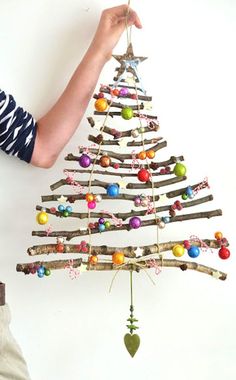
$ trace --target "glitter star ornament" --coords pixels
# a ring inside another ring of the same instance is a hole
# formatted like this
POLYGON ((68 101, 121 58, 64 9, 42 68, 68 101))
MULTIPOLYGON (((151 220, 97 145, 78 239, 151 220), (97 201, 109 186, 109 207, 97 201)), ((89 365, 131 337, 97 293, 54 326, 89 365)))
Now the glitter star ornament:
POLYGON ((126 73, 132 73, 133 75, 133 80, 134 80, 139 83, 139 87, 140 86, 143 93, 147 93, 146 92, 143 88, 141 83, 141 79, 138 73, 137 68, 138 64, 143 61, 147 59, 147 57, 139 56, 135 56, 133 52, 133 48, 131 43, 130 42, 127 49, 125 54, 121 55, 113 55, 114 58, 120 63, 120 67, 117 72, 117 74, 115 80, 116 81, 115 86, 117 86, 121 81, 123 79, 125 80, 126 73))

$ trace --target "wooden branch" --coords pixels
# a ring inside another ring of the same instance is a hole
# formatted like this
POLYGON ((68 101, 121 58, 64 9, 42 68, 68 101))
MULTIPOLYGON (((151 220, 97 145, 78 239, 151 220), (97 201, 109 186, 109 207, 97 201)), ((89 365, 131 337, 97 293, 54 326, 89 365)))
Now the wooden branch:
MULTIPOLYGON (((120 103, 107 99, 107 102, 110 106, 110 108, 115 107, 113 108, 118 108, 123 109, 125 105, 122 103, 120 103)), ((144 109, 144 105, 145 104, 141 103, 138 105, 129 105, 129 108, 132 108, 134 110, 139 110, 144 109)), ((93 97, 93 98, 98 99, 98 96, 95 94, 93 97)))
MULTIPOLYGON (((135 252, 138 247, 143 251, 141 256, 147 256, 151 254, 161 253, 171 251, 174 246, 178 244, 183 245, 185 241, 181 240, 179 241, 173 241, 161 243, 159 245, 155 244, 137 247, 130 246, 126 247, 110 247, 105 245, 97 246, 91 246, 91 254, 96 255, 111 256, 115 252, 122 251, 127 258, 134 258, 137 256, 135 252)), ((54 254, 58 254, 56 250, 56 244, 46 244, 42 245, 37 245, 28 248, 27 252, 29 256, 43 255, 54 254)), ((65 244, 65 251, 61 254, 76 254, 80 253, 85 254, 81 250, 80 244, 65 244)), ((207 239, 201 239, 209 248, 214 249, 218 249, 220 248, 219 244, 217 240, 207 239)), ((197 241, 193 243, 200 248, 201 242, 197 241)))
MULTIPOLYGON (((89 229, 80 229, 73 231, 52 231, 49 236, 47 231, 33 231, 32 234, 34 236, 43 237, 47 236, 54 237, 65 237, 68 241, 78 236, 87 236, 89 233, 89 229)), ((211 217, 220 216, 222 215, 222 210, 218 209, 217 210, 202 212, 195 213, 183 215, 179 215, 171 218, 169 223, 189 220, 202 218, 206 218, 210 219, 211 217)), ((114 231, 118 231, 125 230, 129 231, 131 229, 129 224, 123 224, 120 226, 111 225, 109 229, 104 230, 102 233, 114 231)), ((143 220, 140 228, 157 225, 155 218, 150 220, 143 220)), ((96 234, 100 233, 97 227, 96 229, 91 229, 91 234, 96 234)))
MULTIPOLYGON (((190 262, 181 260, 169 259, 155 259, 156 264, 161 268, 164 267, 180 268, 183 271, 187 270, 187 269, 196 271, 212 276, 217 272, 219 280, 226 280, 227 274, 223 272, 207 266, 199 264, 195 262, 190 262)), ((95 266, 89 265, 86 261, 82 261, 82 259, 74 259, 73 262, 73 268, 79 268, 81 264, 87 265, 87 271, 99 271, 108 270, 117 271, 118 269, 113 263, 99 263, 95 266)), ((67 264, 68 266, 68 260, 55 260, 57 261, 43 262, 38 261, 33 264, 36 265, 44 265, 46 269, 53 269, 51 270, 60 269, 64 269, 67 264)), ((146 269, 151 268, 151 264, 146 264, 145 260, 138 263, 144 267, 138 266, 134 264, 128 264, 120 268, 118 270, 135 270, 138 272, 143 269, 146 268, 146 269)), ((23 272, 27 273, 29 266, 28 262, 23 264, 17 264, 16 269, 19 272, 23 272)))
MULTIPOLYGON (((179 161, 184 161, 184 157, 182 156, 177 157, 173 156, 171 156, 168 160, 160 162, 154 162, 152 161, 149 165, 151 168, 153 172, 161 167, 165 167, 174 164, 179 161)), ((71 153, 69 153, 65 158, 66 161, 74 161, 78 162, 79 157, 77 156, 75 156, 71 153)), ((130 164, 123 163, 119 163, 119 168, 130 169, 132 169, 132 165, 129 163, 130 164)), ((97 165, 101 166, 100 165, 98 161, 99 160, 93 160, 92 158, 91 163, 97 165)), ((142 164, 142 167, 149 169, 148 165, 146 164, 142 164)), ((112 161, 110 165, 111 167, 113 166, 115 162, 112 161)), ((74 171, 76 172, 76 168, 74 171)))
MULTIPOLYGON (((141 92, 143 93, 143 89, 142 89, 138 87, 136 88, 135 86, 131 86, 127 84, 128 85, 123 84, 125 85, 119 83, 116 87, 125 88, 123 87, 130 89, 136 89, 141 92)), ((113 84, 109 84, 109 87, 113 87, 114 86, 114 82, 113 84)), ((122 80, 120 81, 124 83, 124 80, 122 80)))
MULTIPOLYGON (((123 178, 128 177, 132 177, 137 178, 137 173, 120 172, 118 171, 112 172, 104 170, 94 170, 93 173, 94 174, 104 175, 115 176, 123 178)), ((65 169, 65 171, 75 173, 83 173, 90 174, 91 172, 91 170, 81 169, 65 169)), ((173 171, 169 171, 171 172, 165 173, 163 174, 159 172, 155 173, 152 173, 152 176, 165 176, 173 174, 173 171)))
MULTIPOLYGON (((157 122, 151 121, 153 122, 150 122, 149 126, 144 127, 144 129, 143 133, 155 132, 159 130, 159 124, 155 123, 157 122)), ((104 126, 103 128, 103 132, 113 136, 114 131, 115 130, 109 127, 105 126, 104 126)), ((124 131, 118 131, 121 133, 121 137, 128 137, 132 136, 131 131, 132 133, 132 129, 124 131)), ((92 117, 88 117, 87 119, 91 127, 93 128, 95 125, 94 119, 92 117)))
MULTIPOLYGON (((148 139, 144 139, 144 141, 136 141, 134 140, 127 142, 127 146, 129 147, 138 146, 144 146, 152 144, 155 144, 163 139, 162 137, 157 137, 159 138, 148 139)), ((121 139, 107 140, 102 140, 100 144, 104 146, 106 145, 107 146, 120 146, 120 140, 122 140, 122 137, 121 139)), ((94 142, 94 143, 99 145, 98 140, 98 138, 92 135, 88 135, 88 140, 94 142)))
MULTIPOLYGON (((130 217, 135 216, 144 216, 148 214, 148 210, 145 208, 146 209, 138 210, 131 210, 130 212, 124 213, 113 213, 114 216, 119 219, 125 220, 130 217)), ((205 203, 214 199, 212 195, 208 195, 208 196, 201 198, 182 203, 182 207, 185 208, 193 207, 197 205, 205 203)), ((104 218, 108 219, 112 216, 105 213, 99 212, 90 212, 90 218, 96 218, 94 219, 104 218)), ((73 218, 84 219, 88 218, 88 214, 87 212, 79 213, 73 212, 69 214, 68 218, 72 217, 73 218)), ((156 207, 156 212, 158 213, 166 211, 169 211, 171 205, 166 205, 164 206, 156 207)), ((47 213, 51 215, 55 215, 57 217, 61 217, 61 213, 59 211, 53 212, 52 212, 50 208, 45 208, 47 213)), ((35 210, 41 211, 42 207, 43 206, 37 205, 35 210)), ((152 199, 152 197, 149 198, 152 199)))
MULTIPOLYGON (((113 118, 114 116, 118 116, 121 117, 121 112, 114 112, 116 111, 108 112, 104 112, 94 111, 94 115, 101 115, 99 116, 105 115, 105 116, 107 115, 113 118)), ((157 116, 154 115, 142 114, 142 117, 153 120, 157 120, 157 116)), ((139 117, 139 113, 135 113, 134 112, 133 117, 139 117)))
MULTIPOLYGON (((126 186, 127 189, 143 189, 143 190, 154 187, 154 188, 158 188, 166 186, 180 182, 186 180, 187 177, 176 177, 175 175, 175 177, 165 180, 157 182, 151 183, 152 182, 140 183, 128 183, 126 186)), ((61 179, 55 183, 50 186, 50 188, 52 191, 63 186, 71 186, 71 185, 67 183, 66 179, 61 179)), ((110 183, 111 182, 104 182, 96 179, 91 182, 91 187, 95 186, 96 187, 101 187, 105 189, 107 188, 110 183)), ((78 184, 83 187, 88 187, 89 183, 89 181, 74 181, 74 185, 78 184)))
MULTIPOLYGON (((99 155, 100 156, 104 155, 105 153, 109 156, 114 158, 122 162, 123 162, 128 159, 131 160, 133 159, 133 155, 129 153, 130 154, 125 154, 114 152, 115 151, 100 150, 99 155)), ((158 143, 149 148, 156 152, 166 147, 168 142, 164 141, 160 143, 158 143)), ((90 148, 89 151, 90 153, 98 155, 98 149, 94 148, 90 148)), ((79 147, 79 151, 81 154, 84 150, 84 148, 82 146, 80 149, 79 147)), ((79 158, 78 156, 78 158, 77 161, 79 158)))
MULTIPOLYGON (((170 199, 181 195, 185 192, 186 188, 186 187, 170 191, 165 193, 165 196, 170 199)), ((57 201, 59 197, 60 198, 61 194, 53 194, 49 195, 45 195, 41 197, 42 202, 57 201)), ((129 194, 125 193, 127 194, 122 194, 118 195, 115 199, 117 200, 134 201, 135 194, 129 194)), ((75 201, 80 200, 84 200, 84 194, 65 194, 63 195, 69 199, 72 198, 74 202, 75 201)), ((97 195, 101 195, 103 199, 112 199, 106 194, 99 194, 97 195)), ((160 198, 160 196, 155 194, 154 201, 158 201, 160 198)), ((193 190, 201 184, 199 183, 196 184, 191 186, 193 190)))
MULTIPOLYGON (((138 100, 148 101, 152 101, 152 96, 150 96, 138 95, 138 100)), ((107 94, 110 94, 110 91, 101 86, 99 91, 107 94)), ((123 98, 121 99, 130 98, 132 99, 132 96, 133 95, 129 94, 124 97, 122 96, 117 98, 123 98)), ((121 87, 131 89, 135 89, 135 87, 132 88, 127 86, 128 87, 124 86, 119 86, 121 87)), ((96 96, 95 94, 94 98, 98 98, 97 94, 96 96)))

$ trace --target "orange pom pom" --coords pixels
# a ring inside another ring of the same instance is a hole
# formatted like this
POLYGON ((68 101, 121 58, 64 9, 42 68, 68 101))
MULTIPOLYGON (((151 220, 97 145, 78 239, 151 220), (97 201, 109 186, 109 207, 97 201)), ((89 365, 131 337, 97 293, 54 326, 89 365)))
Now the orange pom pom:
POLYGON ((155 156, 155 151, 153 150, 148 150, 146 153, 146 154, 149 159, 153 159, 155 156))
POLYGON ((146 156, 146 151, 142 151, 138 153, 138 158, 141 160, 145 160, 146 156))
POLYGON ((112 260, 114 264, 119 265, 123 264, 124 262, 124 253, 122 252, 115 252, 112 256, 112 260))
POLYGON ((214 235, 217 240, 222 240, 223 236, 222 232, 218 231, 214 233, 216 234, 214 235))
POLYGON ((89 257, 89 263, 93 265, 96 265, 98 261, 98 257, 95 255, 93 255, 89 257))
POLYGON ((96 100, 95 105, 95 109, 100 112, 102 112, 106 110, 108 106, 107 100, 104 98, 100 98, 96 100))

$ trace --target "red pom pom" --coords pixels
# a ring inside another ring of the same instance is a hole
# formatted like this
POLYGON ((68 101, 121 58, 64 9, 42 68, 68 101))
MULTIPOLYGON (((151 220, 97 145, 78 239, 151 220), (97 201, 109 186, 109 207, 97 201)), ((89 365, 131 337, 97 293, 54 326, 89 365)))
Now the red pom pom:
POLYGON ((142 182, 148 182, 150 178, 150 172, 149 174, 148 170, 144 169, 140 169, 142 170, 139 170, 138 175, 138 179, 142 182))
POLYGON ((229 258, 230 257, 230 253, 229 249, 228 249, 224 246, 222 246, 219 251, 219 253, 218 253, 220 258, 224 260, 229 258))

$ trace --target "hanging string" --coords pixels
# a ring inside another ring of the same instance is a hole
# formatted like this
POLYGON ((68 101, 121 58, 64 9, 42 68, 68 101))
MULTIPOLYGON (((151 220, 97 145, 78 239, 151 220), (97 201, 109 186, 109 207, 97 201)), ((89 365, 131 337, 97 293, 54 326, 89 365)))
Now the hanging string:
POLYGON ((128 22, 130 10, 130 2, 132 1, 128 0, 128 4, 126 16, 125 20, 126 28, 127 45, 127 48, 131 42, 131 36, 132 30, 132 26, 129 27, 128 22))

